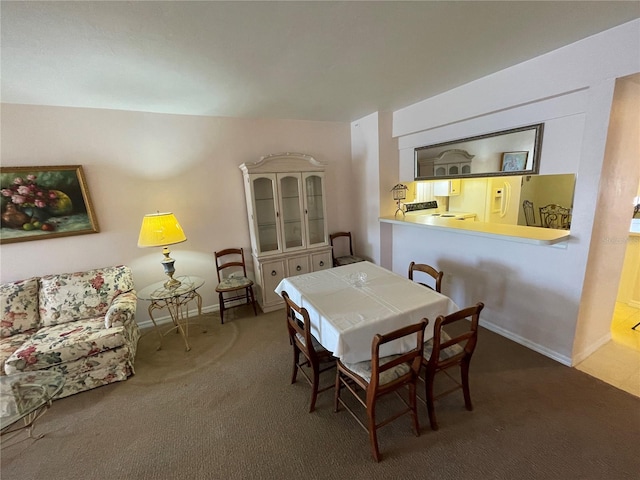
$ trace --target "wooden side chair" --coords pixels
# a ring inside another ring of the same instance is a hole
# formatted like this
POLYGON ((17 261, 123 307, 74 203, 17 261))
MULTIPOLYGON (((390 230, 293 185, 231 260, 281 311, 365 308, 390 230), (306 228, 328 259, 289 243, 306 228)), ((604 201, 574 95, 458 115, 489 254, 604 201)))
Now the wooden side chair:
POLYGON ((429 265, 425 264, 418 264, 412 261, 409 266, 408 275, 408 279, 416 281, 420 284, 438 292, 441 293, 442 281, 444 272, 436 270, 435 268, 429 265), (414 272, 421 272, 431 277, 432 277, 434 286, 414 280, 414 272))
POLYGON ((536 226, 535 213, 533 201, 525 200, 523 202, 523 209, 525 217, 526 225, 529 226, 536 226))
POLYGON ((425 318, 421 322, 394 331, 384 335, 378 334, 374 336, 372 343, 372 360, 350 364, 337 361, 335 392, 335 412, 341 404, 369 434, 372 455, 377 462, 381 460, 376 430, 407 413, 411 414, 414 433, 419 436, 419 424, 416 403, 416 386, 423 356, 424 330, 429 321, 425 318), (376 421, 376 404, 379 398, 393 392, 397 394, 405 408, 380 422, 376 421), (404 354, 380 357, 380 348, 386 343, 408 336, 415 336, 415 347, 404 354), (355 412, 340 396, 342 385, 351 392, 357 401, 366 408, 367 426, 363 423, 355 412), (399 389, 408 389, 408 400, 400 396, 399 389))
POLYGON ((254 282, 247 277, 243 248, 228 248, 214 253, 217 272, 218 284, 216 288, 219 298, 219 303, 221 323, 224 323, 224 310, 245 304, 251 304, 255 315, 257 315, 256 304, 253 289, 254 282), (246 302, 240 304, 236 303, 243 300, 246 302), (227 307, 228 303, 232 306, 227 307))
POLYGON ((471 359, 477 343, 478 325, 480 313, 484 307, 484 303, 480 302, 474 306, 466 308, 445 316, 439 315, 435 321, 433 338, 425 342, 424 351, 422 362, 425 368, 425 391, 427 408, 431 427, 434 431, 439 429, 436 419, 434 405, 435 400, 458 389, 463 389, 466 410, 472 411, 473 407, 470 396, 469 383, 469 368, 471 359), (441 371, 456 385, 434 397, 434 381, 435 375, 441 371), (444 332, 443 327, 454 323, 459 322, 467 327, 464 332, 453 337, 444 332), (460 382, 446 371, 455 366, 460 366, 460 382))
POLYGON ((556 229, 570 229, 570 209, 556 204, 550 204, 539 208, 540 214, 540 219, 542 227, 556 229))
POLYGON ((351 232, 337 232, 330 235, 330 244, 332 247, 332 252, 333 266, 335 267, 364 261, 364 259, 354 255, 353 253, 353 249, 351 232), (341 247, 339 246, 345 247, 341 251, 346 252, 346 246, 348 240, 348 255, 344 255, 336 254, 336 246, 341 247), (334 245, 334 242, 337 244, 340 243, 343 245, 334 245), (338 242, 334 241, 338 239, 338 242))
POLYGON ((296 382, 298 371, 303 375, 312 388, 311 402, 309 412, 314 412, 318 393, 325 391, 333 387, 333 383, 320 388, 320 374, 335 366, 335 359, 330 352, 323 347, 311 333, 309 316, 307 310, 296 305, 290 298, 286 291, 282 291, 282 296, 285 302, 287 325, 290 342, 293 347, 293 368, 291 384, 296 382), (310 375, 306 370, 306 366, 311 370, 310 375), (303 359, 299 358, 302 353, 303 359))

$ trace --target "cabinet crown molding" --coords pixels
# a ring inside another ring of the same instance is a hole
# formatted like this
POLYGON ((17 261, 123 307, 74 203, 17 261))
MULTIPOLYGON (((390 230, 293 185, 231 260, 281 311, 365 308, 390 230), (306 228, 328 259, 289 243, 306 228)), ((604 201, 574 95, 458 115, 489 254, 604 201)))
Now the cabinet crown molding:
POLYGON ((324 171, 326 165, 316 160, 313 156, 302 153, 296 153, 286 152, 284 153, 276 153, 263 156, 256 162, 244 163, 238 167, 245 173, 273 173, 295 171, 324 171))

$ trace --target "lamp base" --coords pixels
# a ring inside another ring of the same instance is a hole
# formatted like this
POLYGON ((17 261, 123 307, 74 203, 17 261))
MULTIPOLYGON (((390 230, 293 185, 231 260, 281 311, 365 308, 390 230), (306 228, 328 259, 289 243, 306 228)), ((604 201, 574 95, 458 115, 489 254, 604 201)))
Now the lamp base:
POLYGON ((173 275, 175 272, 174 264, 175 260, 170 257, 170 252, 168 247, 164 247, 163 252, 164 258, 161 263, 162 263, 164 269, 164 273, 170 278, 164 283, 164 288, 175 288, 182 283, 178 280, 173 278, 173 275))
POLYGON ((171 277, 164 283, 164 287, 168 289, 177 288, 181 283, 179 280, 175 279, 172 277, 171 277))

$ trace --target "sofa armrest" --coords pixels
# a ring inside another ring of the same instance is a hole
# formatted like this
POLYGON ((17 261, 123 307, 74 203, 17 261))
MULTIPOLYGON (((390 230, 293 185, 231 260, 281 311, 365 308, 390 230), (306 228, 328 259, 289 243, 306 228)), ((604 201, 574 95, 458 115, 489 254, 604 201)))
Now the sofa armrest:
POLYGON ((137 299, 137 294, 134 290, 121 294, 115 297, 105 316, 105 328, 111 328, 109 327, 124 325, 135 318, 137 299))

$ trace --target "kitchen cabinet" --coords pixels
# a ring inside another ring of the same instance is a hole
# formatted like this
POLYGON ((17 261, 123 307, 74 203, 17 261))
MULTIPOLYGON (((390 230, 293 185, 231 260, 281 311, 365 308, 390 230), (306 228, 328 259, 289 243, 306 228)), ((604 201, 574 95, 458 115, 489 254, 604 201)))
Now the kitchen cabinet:
POLYGON ((453 179, 451 180, 442 180, 434 182, 433 187, 433 196, 452 196, 459 195, 461 191, 461 179, 453 179))
POLYGON ((240 166, 243 176, 255 277, 258 301, 263 311, 270 311, 282 307, 284 301, 273 291, 282 278, 331 267, 331 248, 328 241, 326 214, 324 176, 324 166, 309 155, 289 153, 267 155, 254 163, 246 163, 240 166))

